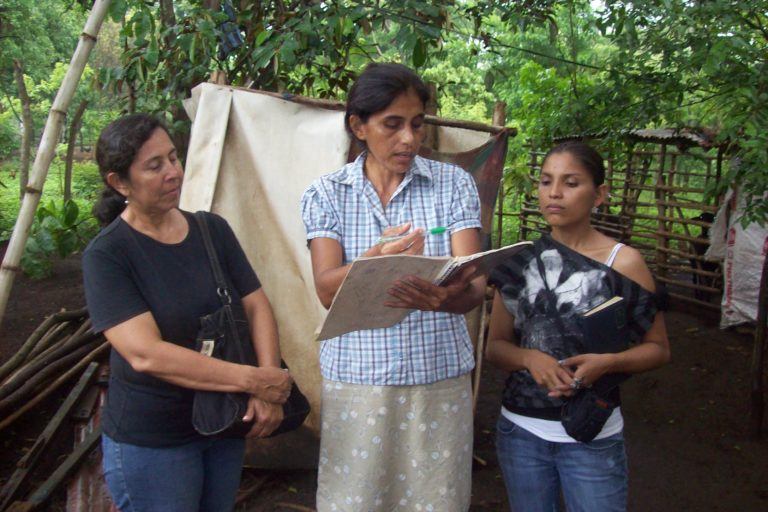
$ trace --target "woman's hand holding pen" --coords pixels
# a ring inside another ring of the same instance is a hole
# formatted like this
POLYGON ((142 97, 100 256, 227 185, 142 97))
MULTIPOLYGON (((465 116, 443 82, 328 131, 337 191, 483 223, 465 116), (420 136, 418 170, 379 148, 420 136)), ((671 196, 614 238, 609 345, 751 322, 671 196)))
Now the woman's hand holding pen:
POLYGON ((411 222, 397 226, 386 228, 382 233, 381 238, 387 238, 392 237, 396 239, 383 243, 378 243, 363 253, 363 257, 400 254, 423 254, 425 237, 423 230, 417 229, 410 233, 407 233, 411 226, 411 222))

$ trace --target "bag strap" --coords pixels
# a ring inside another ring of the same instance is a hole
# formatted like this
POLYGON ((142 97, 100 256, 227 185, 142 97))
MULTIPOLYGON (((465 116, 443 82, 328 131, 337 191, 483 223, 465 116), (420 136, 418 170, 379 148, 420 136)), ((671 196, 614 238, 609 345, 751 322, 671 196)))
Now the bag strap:
POLYGON ((203 211, 197 211, 194 215, 200 229, 202 235, 203 241, 217 287, 217 294, 224 305, 230 305, 232 301, 228 285, 226 281, 216 252, 213 244, 208 226, 207 220, 203 211))

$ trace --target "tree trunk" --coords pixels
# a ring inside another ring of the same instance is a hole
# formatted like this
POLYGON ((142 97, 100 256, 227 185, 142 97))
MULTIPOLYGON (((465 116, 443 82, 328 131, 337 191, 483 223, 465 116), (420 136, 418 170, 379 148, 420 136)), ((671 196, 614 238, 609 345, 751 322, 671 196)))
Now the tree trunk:
MULTIPOLYGON (((163 28, 167 29, 176 25, 175 15, 173 7, 173 0, 160 0, 160 16, 163 28)), ((174 37, 172 32, 168 31, 164 39, 166 48, 171 48, 172 46, 174 37)))
POLYGON ((82 117, 88 104, 88 100, 82 100, 71 120, 70 128, 68 136, 68 143, 65 166, 64 187, 64 193, 63 198, 65 202, 71 199, 71 192, 73 157, 76 145, 77 136, 81 125, 82 117))
POLYGON ((21 145, 19 187, 20 198, 23 198, 29 177, 29 173, 31 146, 33 135, 33 128, 31 110, 31 101, 27 92, 23 77, 24 75, 23 64, 18 60, 14 59, 14 76, 16 81, 19 97, 22 104, 22 121, 23 127, 21 145))
MULTIPOLYGON (((167 34, 163 42, 166 49, 170 51, 173 47, 174 41, 174 37, 171 30, 167 30, 176 25, 176 20, 173 8, 173 0, 160 0, 160 17, 162 25, 167 34)), ((172 137, 178 153, 182 160, 185 158, 189 142, 189 134, 185 133, 180 133, 172 129, 172 137)), ((179 101, 170 105, 169 110, 174 122, 183 121, 189 121, 189 119, 179 101)), ((173 76, 177 73, 174 63, 169 60, 167 63, 169 76, 173 76)), ((219 8, 219 2, 214 2, 217 5, 209 5, 213 2, 207 1, 203 4, 217 12, 219 8)), ((177 95, 180 93, 185 95, 186 91, 177 91, 177 95)))

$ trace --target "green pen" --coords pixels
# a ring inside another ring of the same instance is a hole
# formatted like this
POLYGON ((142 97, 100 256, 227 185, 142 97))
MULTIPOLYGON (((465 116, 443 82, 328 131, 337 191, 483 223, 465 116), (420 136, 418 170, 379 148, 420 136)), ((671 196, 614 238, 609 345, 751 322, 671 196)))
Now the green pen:
MULTIPOLYGON (((410 235, 412 233, 406 233, 408 234, 393 236, 382 237, 378 240, 377 244, 390 243, 398 240, 410 235)), ((424 235, 437 235, 445 233, 448 228, 440 226, 441 227, 436 227, 425 230, 424 235)))

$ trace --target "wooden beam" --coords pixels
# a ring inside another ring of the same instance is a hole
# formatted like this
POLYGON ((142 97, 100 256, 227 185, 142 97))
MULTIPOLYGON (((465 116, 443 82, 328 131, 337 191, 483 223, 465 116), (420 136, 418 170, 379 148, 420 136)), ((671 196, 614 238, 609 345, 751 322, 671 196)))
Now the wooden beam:
POLYGON ((758 298, 758 310, 751 366, 751 390, 750 395, 751 401, 750 420, 752 435, 757 438, 761 437, 764 414, 764 380, 763 371, 765 356, 766 334, 768 318, 768 254, 764 258, 758 298))
POLYGON ((0 492, 0 510, 5 510, 6 506, 18 497, 18 491, 28 475, 36 465, 42 454, 47 448, 51 441, 65 421, 81 396, 85 391, 96 374, 98 363, 92 362, 88 366, 75 386, 71 391, 56 413, 27 453, 17 462, 17 468, 0 492))
POLYGON ((96 446, 101 437, 101 427, 98 427, 88 435, 50 476, 43 484, 34 491, 26 501, 20 502, 14 502, 7 510, 10 512, 28 512, 41 509, 48 501, 53 493, 79 466, 83 460, 96 446))

